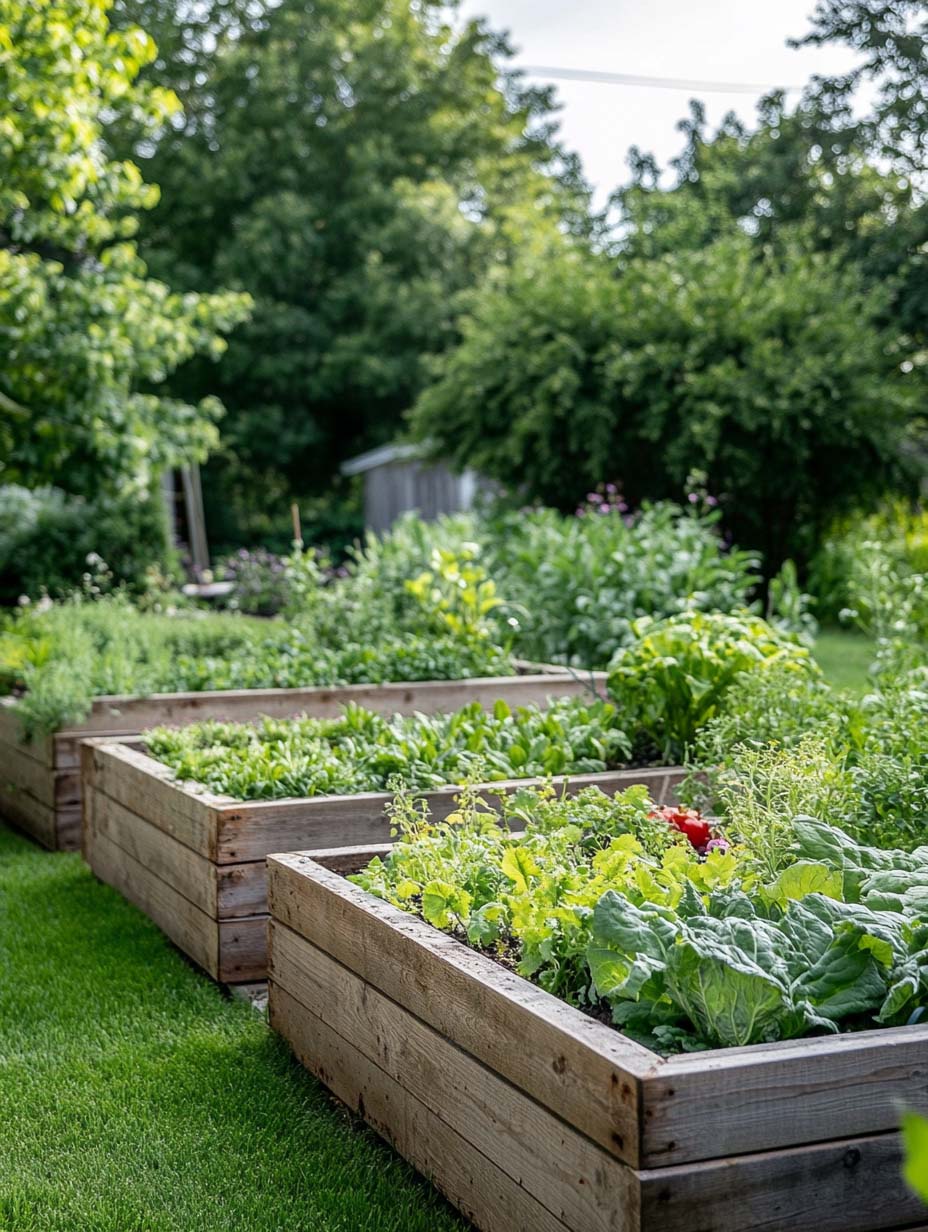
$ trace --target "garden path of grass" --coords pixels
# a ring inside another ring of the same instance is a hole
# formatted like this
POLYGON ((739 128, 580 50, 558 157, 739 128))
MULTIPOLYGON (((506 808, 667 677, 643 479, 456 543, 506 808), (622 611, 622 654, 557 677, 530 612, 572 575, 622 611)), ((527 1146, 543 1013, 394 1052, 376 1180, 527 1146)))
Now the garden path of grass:
POLYGON ((460 1232, 465 1226, 433 1189, 331 1099, 297 1063, 251 1005, 229 998, 185 962, 146 918, 93 877, 76 856, 45 853, 0 824, 0 1229, 4 1232, 373 1232, 460 1232))
POLYGON ((838 688, 846 689, 856 694, 863 694, 869 686, 868 669, 873 661, 876 649, 874 641, 863 634, 851 630, 829 629, 821 632, 815 643, 813 654, 830 683, 838 688))

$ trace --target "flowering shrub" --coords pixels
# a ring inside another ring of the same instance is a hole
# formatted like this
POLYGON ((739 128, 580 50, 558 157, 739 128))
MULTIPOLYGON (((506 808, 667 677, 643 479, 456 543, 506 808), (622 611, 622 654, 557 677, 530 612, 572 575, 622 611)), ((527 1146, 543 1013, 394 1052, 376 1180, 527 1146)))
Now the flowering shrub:
POLYGON ((291 598, 291 587, 287 564, 283 558, 262 548, 242 549, 218 562, 215 572, 218 579, 233 582, 234 589, 225 601, 225 607, 252 615, 273 616, 284 610, 291 598))

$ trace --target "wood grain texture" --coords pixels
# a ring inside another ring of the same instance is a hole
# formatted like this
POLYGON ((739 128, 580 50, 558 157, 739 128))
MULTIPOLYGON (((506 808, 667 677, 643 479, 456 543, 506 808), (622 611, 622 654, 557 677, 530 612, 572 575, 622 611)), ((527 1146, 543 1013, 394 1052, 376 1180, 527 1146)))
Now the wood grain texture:
POLYGON ((285 1037, 302 1063, 354 1111, 360 1115, 402 1155, 437 1186, 468 1219, 485 1232, 572 1232, 522 1188, 513 1182, 497 1164, 478 1151, 352 1045, 296 1001, 285 989, 269 984, 269 1014, 272 1027, 285 1037))
POLYGON ((172 941, 215 979, 219 979, 219 924, 99 831, 95 831, 86 850, 92 870, 99 879, 114 888, 157 924, 172 941))
POLYGON ((634 1172, 407 1011, 285 926, 273 923, 270 936, 269 978, 330 1027, 483 1155, 489 1159, 568 1227, 600 1232, 630 1231, 637 1216, 637 1188, 634 1172))
POLYGON ((0 781, 0 814, 28 836, 50 850, 55 850, 57 846, 57 830, 55 814, 51 807, 32 797, 29 793, 6 782, 0 781))
POLYGON ((653 1166, 828 1140, 838 1133, 847 1137, 891 1130, 896 1127, 901 1103, 928 1113, 928 1026, 918 1025, 672 1057, 641 1085, 644 1111, 643 1160, 653 1166))
POLYGON ((260 982, 266 979, 268 914, 218 921, 219 949, 218 970, 215 976, 222 982, 231 984, 260 982))
POLYGON ((55 771, 23 750, 22 746, 5 743, 0 746, 0 782, 7 786, 28 792, 32 797, 50 808, 54 807, 56 801, 55 778, 55 771))
POLYGON ((873 1232, 902 1228, 924 1222, 924 1207, 905 1186, 901 1174, 901 1150, 897 1134, 844 1138, 838 1141, 640 1172, 642 1232, 764 1232, 873 1232))
POLYGON ((168 768, 129 744, 107 739, 87 739, 82 746, 82 780, 85 786, 93 786, 199 854, 210 858, 215 852, 214 810, 210 802, 215 797, 183 788, 175 783, 168 768))
POLYGON ((350 701, 382 713, 422 711, 429 714, 458 708, 475 700, 489 705, 500 697, 513 705, 542 704, 551 696, 571 696, 604 690, 606 675, 598 673, 576 676, 563 669, 548 669, 537 673, 502 677, 483 677, 458 680, 324 686, 290 689, 254 689, 151 694, 147 696, 105 696, 95 698, 88 718, 68 728, 70 733, 93 734, 134 734, 156 725, 183 725, 200 720, 249 721, 263 715, 277 719, 303 714, 335 718, 350 701))
MULTIPOLYGON (((380 844, 390 838, 390 824, 385 809, 392 798, 389 792, 367 792, 350 795, 249 802, 230 802, 226 797, 209 797, 216 811, 215 859, 220 863, 236 863, 265 858, 269 853, 344 846, 380 844)), ((479 793, 491 803, 522 788, 550 781, 556 789, 566 789, 571 795, 593 785, 610 794, 644 783, 658 802, 668 798, 685 773, 679 768, 661 768, 562 776, 547 780, 536 778, 499 781, 482 785, 479 793)), ((454 785, 419 794, 427 801, 433 820, 442 819, 455 809, 460 788, 454 785)))
POLYGON ((636 1166, 639 1158, 639 1082, 658 1062, 657 1056, 418 919, 374 898, 306 857, 282 855, 268 859, 270 914, 352 971, 621 1160, 636 1166))
MULTIPOLYGON (((119 802, 92 785, 85 792, 85 836, 83 850, 92 866, 91 850, 97 835, 104 836, 207 915, 218 919, 216 865, 184 845, 163 830, 149 823, 119 802)), ((261 868, 261 880, 263 889, 264 872, 261 868)))

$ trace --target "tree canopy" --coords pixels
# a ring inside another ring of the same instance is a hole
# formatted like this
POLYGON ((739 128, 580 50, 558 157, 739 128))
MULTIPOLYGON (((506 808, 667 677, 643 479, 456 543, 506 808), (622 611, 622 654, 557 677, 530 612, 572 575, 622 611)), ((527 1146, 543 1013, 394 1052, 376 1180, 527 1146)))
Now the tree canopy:
MULTIPOLYGON (((228 451, 266 492, 284 477, 298 492, 326 486, 346 455, 392 438, 424 379, 422 355, 443 350, 456 339, 457 295, 539 232, 591 230, 587 193, 574 162, 554 140, 551 93, 525 88, 502 68, 510 49, 481 22, 460 23, 436 0, 285 0, 277 6, 198 5, 200 21, 149 76, 181 90, 187 121, 164 131, 154 148, 134 143, 163 196, 143 231, 144 250, 154 270, 187 286, 238 286, 255 296, 254 318, 232 339, 215 388, 230 410, 223 430, 228 451), (201 50, 211 12, 216 49, 204 62, 201 50)), ((178 388, 199 395, 216 377, 190 366, 178 388)), ((141 17, 149 5, 121 0, 122 18, 141 17)), ((182 14, 190 8, 179 2, 155 7, 182 14)))
POLYGON ((249 301, 243 295, 179 293, 149 277, 133 240, 139 213, 155 205, 158 191, 146 183, 132 161, 107 156, 103 127, 115 117, 128 115, 137 129, 153 135, 170 123, 179 105, 171 92, 137 78, 154 53, 152 40, 137 26, 117 32, 110 27, 108 0, 0 0, 0 335, 4 360, 0 372, 0 441, 4 480, 36 485, 48 481, 77 492, 147 484, 154 470, 182 457, 203 456, 216 439, 214 423, 219 407, 214 398, 192 403, 156 392, 170 372, 197 353, 218 356, 224 345, 222 335, 245 317, 249 301))

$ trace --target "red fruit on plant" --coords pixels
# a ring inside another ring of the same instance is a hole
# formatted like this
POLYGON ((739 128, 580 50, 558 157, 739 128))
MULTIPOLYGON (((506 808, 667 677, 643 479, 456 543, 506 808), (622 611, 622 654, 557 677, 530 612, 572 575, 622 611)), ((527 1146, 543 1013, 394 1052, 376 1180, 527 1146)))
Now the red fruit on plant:
POLYGON ((711 824, 702 817, 697 810, 667 806, 663 806, 650 813, 651 818, 660 817, 684 835, 696 850, 703 850, 712 836, 711 824))

